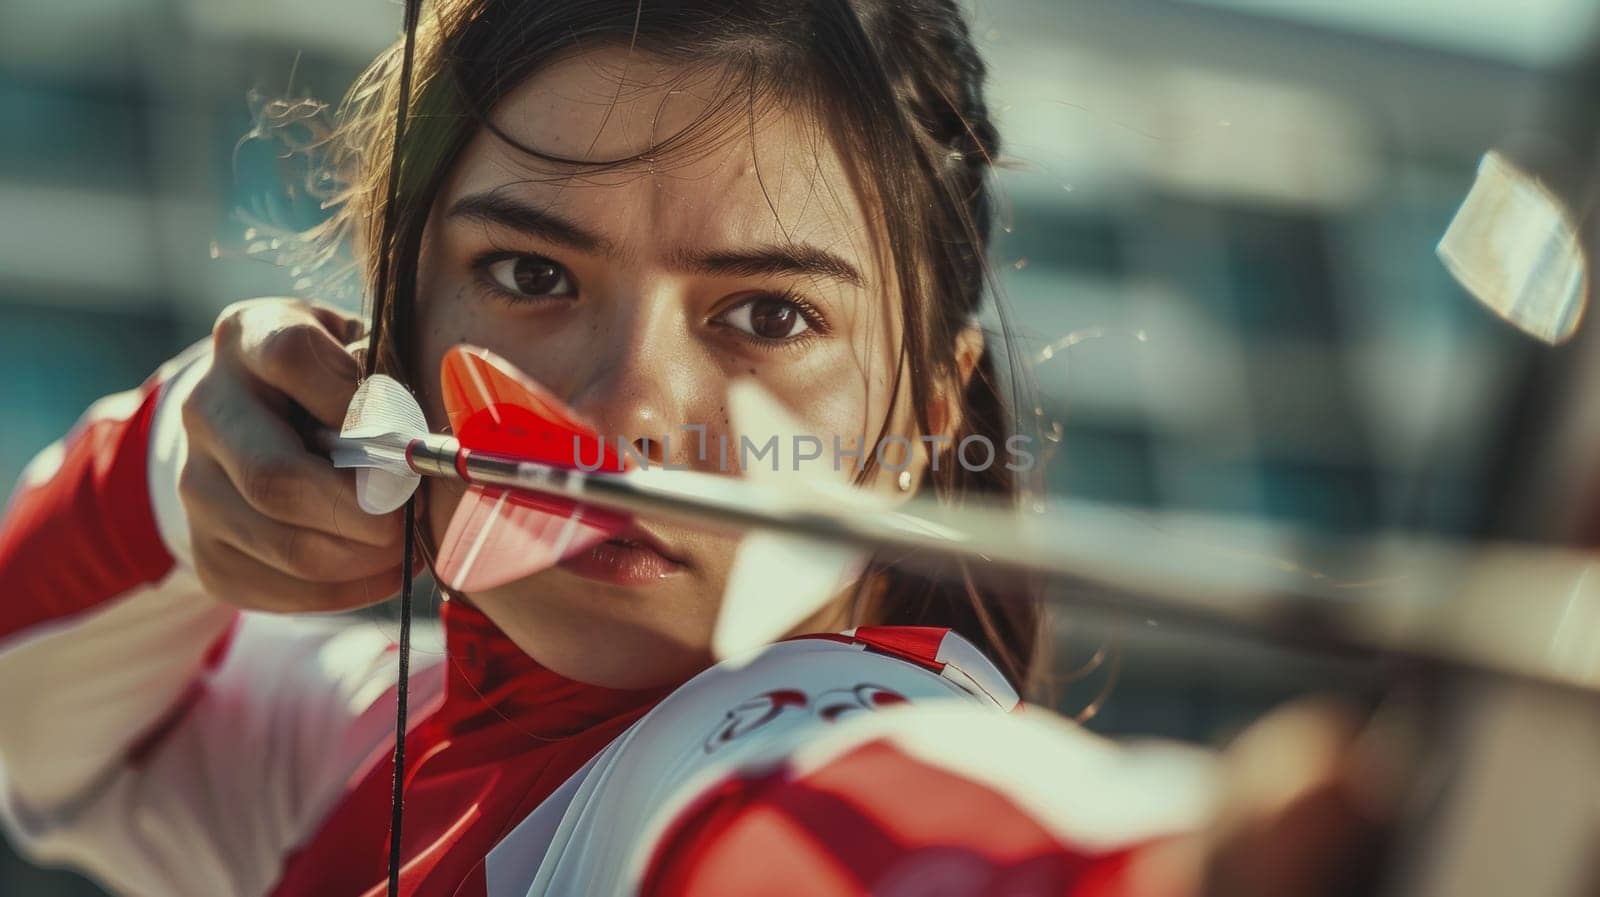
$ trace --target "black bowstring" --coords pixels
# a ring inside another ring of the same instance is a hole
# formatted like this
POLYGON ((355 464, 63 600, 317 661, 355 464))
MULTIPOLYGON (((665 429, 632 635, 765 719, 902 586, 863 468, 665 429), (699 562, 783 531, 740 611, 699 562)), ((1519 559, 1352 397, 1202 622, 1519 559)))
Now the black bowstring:
MULTIPOLYGON (((391 897, 398 897, 402 864, 402 842, 405 770, 405 750, 408 713, 413 576, 415 548, 415 496, 405 503, 403 514, 403 539, 398 648, 397 695, 389 844, 387 894, 391 897)), ((380 251, 374 287, 374 319, 369 329, 368 372, 372 373, 377 363, 378 336, 381 330, 383 305, 394 298, 390 293, 391 254, 396 250, 394 236, 402 161, 402 147, 409 108, 415 43, 421 0, 406 0, 404 11, 404 36, 395 125, 383 222, 384 233, 378 243, 380 251)))
POLYGON ((388 897, 398 897, 401 862, 401 836, 403 816, 403 797, 405 774, 405 745, 408 710, 408 692, 412 606, 412 561, 414 550, 413 501, 408 499, 404 512, 404 536, 402 582, 401 587, 397 699, 392 791, 388 869, 388 897))

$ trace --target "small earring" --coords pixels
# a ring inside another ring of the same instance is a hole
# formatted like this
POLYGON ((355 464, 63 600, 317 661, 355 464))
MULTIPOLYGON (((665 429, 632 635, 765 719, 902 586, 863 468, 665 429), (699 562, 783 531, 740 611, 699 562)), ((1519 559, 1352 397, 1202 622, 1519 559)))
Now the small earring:
POLYGON ((899 473, 897 480, 898 489, 903 492, 907 492, 911 490, 912 484, 912 477, 909 470, 904 470, 899 473))

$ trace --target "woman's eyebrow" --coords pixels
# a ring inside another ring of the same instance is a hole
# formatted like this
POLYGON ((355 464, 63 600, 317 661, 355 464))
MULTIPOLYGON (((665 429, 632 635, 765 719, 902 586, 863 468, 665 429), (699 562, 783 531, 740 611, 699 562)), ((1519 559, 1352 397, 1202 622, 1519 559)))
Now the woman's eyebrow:
POLYGON ((448 211, 447 218, 468 220, 508 228, 546 241, 589 253, 615 254, 615 247, 605 238, 553 213, 518 201, 495 191, 467 195, 455 202, 448 211))
POLYGON ((802 244, 770 244, 747 249, 704 251, 681 250, 672 254, 671 263, 676 268, 717 276, 768 276, 801 275, 824 277, 844 282, 859 288, 866 284, 858 268, 843 257, 814 246, 802 244))
MULTIPOLYGON (((716 276, 768 276, 803 275, 825 277, 862 288, 866 281, 857 266, 841 256, 815 246, 789 243, 723 250, 679 250, 671 254, 669 265, 678 269, 716 276)), ((549 242, 594 254, 618 255, 618 249, 608 239, 560 216, 492 190, 463 197, 450 206, 446 218, 467 220, 507 228, 549 242)))

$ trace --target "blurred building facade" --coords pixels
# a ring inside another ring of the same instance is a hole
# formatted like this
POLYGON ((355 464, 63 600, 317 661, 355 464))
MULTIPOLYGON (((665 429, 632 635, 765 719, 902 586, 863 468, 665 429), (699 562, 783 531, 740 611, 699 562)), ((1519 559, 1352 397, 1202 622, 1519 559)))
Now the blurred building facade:
MULTIPOLYGON (((1539 98, 1549 69, 1577 50, 1594 17, 1584 4, 1560 0, 1390 4, 1231 0, 1227 2, 981 0, 973 17, 994 69, 993 102, 1006 145, 1003 226, 995 256, 1004 300, 1041 389, 1035 418, 1056 451, 1047 471, 1051 498, 1254 515, 1341 531, 1402 527, 1471 535, 1485 527, 1484 459, 1496 452, 1529 347, 1473 305, 1433 259, 1433 250, 1483 154, 1539 98)), ((8 0, 0 5, 0 371, 9 387, 0 401, 0 490, 96 396, 135 385, 163 359, 205 334, 219 309, 235 299, 295 291, 295 275, 263 258, 260 224, 305 225, 316 211, 283 198, 277 159, 248 140, 261 97, 337 98, 363 63, 396 34, 400 8, 385 0, 250 2, 242 0, 8 0)), ((1195 639, 1143 620, 1063 621, 1062 671, 1079 666, 1114 637, 1118 659, 1063 687, 1059 701, 1071 712, 1094 700, 1119 664, 1117 684, 1093 726, 1207 740, 1327 672, 1315 663, 1259 646, 1195 639), (1220 651, 1235 661, 1226 672, 1213 662, 1220 651)), ((92 885, 0 855, 0 895, 89 895, 92 885)))

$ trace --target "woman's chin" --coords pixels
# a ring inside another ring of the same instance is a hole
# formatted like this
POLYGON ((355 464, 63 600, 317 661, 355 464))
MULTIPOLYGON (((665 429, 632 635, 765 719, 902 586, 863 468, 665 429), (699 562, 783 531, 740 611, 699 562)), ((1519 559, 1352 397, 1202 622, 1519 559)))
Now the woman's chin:
POLYGON ((602 555, 576 571, 567 564, 472 599, 514 643, 541 665, 565 677, 592 685, 624 689, 652 688, 680 683, 714 662, 709 648, 716 604, 705 599, 713 590, 685 569, 657 577, 648 560, 635 567, 617 568, 616 558, 602 555))
POLYGON ((567 639, 564 644, 527 652, 545 667, 565 677, 588 684, 613 689, 635 690, 676 686, 714 663, 708 646, 690 647, 664 637, 658 633, 603 625, 589 631, 582 639, 567 639))

